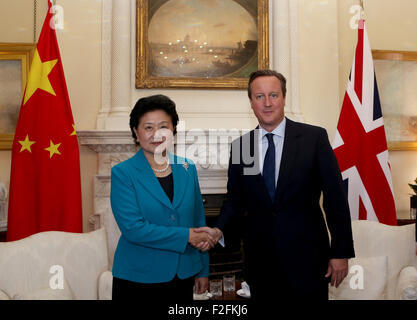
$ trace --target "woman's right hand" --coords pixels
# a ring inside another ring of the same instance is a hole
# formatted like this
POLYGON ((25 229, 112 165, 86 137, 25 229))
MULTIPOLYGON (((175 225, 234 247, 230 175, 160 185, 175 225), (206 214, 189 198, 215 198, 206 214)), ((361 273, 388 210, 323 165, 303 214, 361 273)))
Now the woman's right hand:
MULTIPOLYGON (((188 242, 193 246, 196 247, 200 244, 202 243, 206 243, 206 244, 203 251, 207 250, 210 248, 214 247, 214 246, 216 242, 211 235, 205 232, 196 232, 194 228, 190 228, 189 231, 189 238, 188 242)), ((201 251, 201 245, 199 248, 201 251)))

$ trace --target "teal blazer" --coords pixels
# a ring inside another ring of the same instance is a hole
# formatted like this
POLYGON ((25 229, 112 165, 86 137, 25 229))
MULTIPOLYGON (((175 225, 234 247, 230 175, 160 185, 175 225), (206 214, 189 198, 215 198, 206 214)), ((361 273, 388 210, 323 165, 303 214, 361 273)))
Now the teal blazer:
POLYGON ((170 154, 170 161, 173 175, 174 193, 172 204, 164 191, 144 155, 143 151, 139 150, 135 156, 114 166, 111 172, 111 205, 115 219, 119 227, 121 234, 115 253, 112 272, 114 277, 142 283, 154 283, 167 282, 173 279, 175 275, 182 279, 193 276, 198 277, 209 277, 209 259, 208 252, 203 253, 189 244, 189 228, 206 226, 202 198, 195 165, 189 160, 170 154))

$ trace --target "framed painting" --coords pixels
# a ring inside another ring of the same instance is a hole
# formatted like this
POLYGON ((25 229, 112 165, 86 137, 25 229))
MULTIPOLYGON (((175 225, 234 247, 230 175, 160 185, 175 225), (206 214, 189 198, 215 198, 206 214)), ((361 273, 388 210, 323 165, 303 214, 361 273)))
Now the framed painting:
POLYGON ((255 70, 269 68, 268 0, 137 0, 137 29, 136 88, 213 88, 246 89, 249 74, 255 70))
POLYGON ((417 150, 417 97, 416 93, 417 83, 417 52, 380 50, 373 50, 372 52, 383 114, 385 130, 387 135, 388 147, 391 150, 417 150))
POLYGON ((31 62, 35 48, 35 44, 21 43, 0 43, 0 150, 7 150, 11 149, 20 108, 22 96, 25 88, 31 62))

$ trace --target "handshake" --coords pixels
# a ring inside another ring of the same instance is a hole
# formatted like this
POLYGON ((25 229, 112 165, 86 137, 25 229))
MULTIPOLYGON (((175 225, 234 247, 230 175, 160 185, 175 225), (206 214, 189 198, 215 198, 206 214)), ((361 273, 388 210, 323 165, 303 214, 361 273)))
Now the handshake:
POLYGON ((214 247, 222 236, 222 233, 219 228, 201 227, 199 228, 190 228, 189 238, 188 242, 193 246, 201 251, 206 251, 214 247))

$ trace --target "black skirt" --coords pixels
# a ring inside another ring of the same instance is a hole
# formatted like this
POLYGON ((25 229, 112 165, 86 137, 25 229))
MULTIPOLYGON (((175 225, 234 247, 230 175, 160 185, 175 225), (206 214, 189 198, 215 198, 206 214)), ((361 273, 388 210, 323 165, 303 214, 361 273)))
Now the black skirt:
POLYGON ((180 279, 176 275, 175 278, 169 282, 157 283, 140 283, 114 277, 113 278, 112 299, 115 300, 160 301, 173 302, 189 302, 193 301, 193 295, 194 277, 184 279, 180 279))

